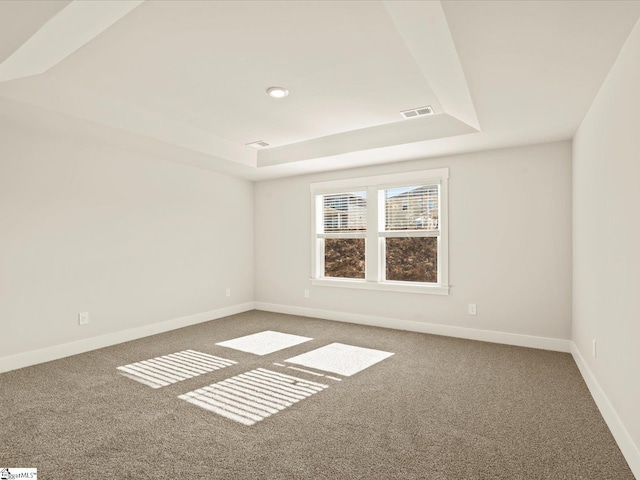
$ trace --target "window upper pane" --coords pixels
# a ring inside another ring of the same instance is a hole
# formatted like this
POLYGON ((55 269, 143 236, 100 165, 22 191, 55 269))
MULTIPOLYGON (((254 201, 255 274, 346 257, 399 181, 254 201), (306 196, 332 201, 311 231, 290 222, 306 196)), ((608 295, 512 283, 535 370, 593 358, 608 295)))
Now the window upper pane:
POLYGON ((334 233, 366 230, 366 192, 363 191, 359 192, 350 192, 334 194, 328 194, 323 196, 323 223, 325 233, 334 233))
POLYGON ((425 185, 421 186, 412 186, 397 188, 384 189, 385 207, 385 230, 389 231, 402 230, 439 230, 439 185, 425 185))

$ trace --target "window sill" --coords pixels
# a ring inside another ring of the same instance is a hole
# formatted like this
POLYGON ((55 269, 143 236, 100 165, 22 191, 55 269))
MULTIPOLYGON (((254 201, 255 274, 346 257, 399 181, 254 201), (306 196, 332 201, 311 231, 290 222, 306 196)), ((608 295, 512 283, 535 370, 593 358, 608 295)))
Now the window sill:
POLYGON ((422 284, 418 284, 411 282, 368 282, 364 280, 343 279, 329 278, 311 278, 311 285, 344 288, 349 288, 373 290, 384 291, 391 291, 407 293, 433 294, 438 295, 449 295, 449 286, 422 284))

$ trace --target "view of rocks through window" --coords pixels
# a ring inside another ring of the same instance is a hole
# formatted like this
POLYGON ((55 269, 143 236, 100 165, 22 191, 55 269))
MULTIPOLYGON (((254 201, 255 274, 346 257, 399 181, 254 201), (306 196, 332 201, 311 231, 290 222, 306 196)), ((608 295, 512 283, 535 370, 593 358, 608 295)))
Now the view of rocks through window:
MULTIPOLYGON (((385 240, 385 270, 386 280, 437 283, 437 264, 438 242, 437 236, 428 236, 438 232, 439 194, 437 185, 396 188, 385 190, 385 232, 387 232, 385 240)), ((367 205, 365 191, 324 195, 324 227, 325 233, 353 234, 357 237, 366 232, 366 211, 367 205)), ((325 277, 365 279, 365 238, 360 238, 325 238, 325 277)))

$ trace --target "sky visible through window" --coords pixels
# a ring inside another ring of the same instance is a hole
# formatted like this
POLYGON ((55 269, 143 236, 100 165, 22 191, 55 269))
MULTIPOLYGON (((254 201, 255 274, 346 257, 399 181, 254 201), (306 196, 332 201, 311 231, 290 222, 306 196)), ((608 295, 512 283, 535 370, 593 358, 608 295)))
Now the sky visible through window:
POLYGON ((414 186, 410 186, 408 187, 402 187, 386 189, 385 191, 386 199, 391 198, 401 194, 412 190, 417 188, 419 187, 414 186))
MULTIPOLYGON (((401 187, 386 189, 385 191, 386 199, 391 198, 401 194, 412 190, 418 188, 417 186, 411 186, 407 187, 401 187)), ((367 197, 366 196, 366 192, 348 192, 349 194, 363 198, 367 197)))

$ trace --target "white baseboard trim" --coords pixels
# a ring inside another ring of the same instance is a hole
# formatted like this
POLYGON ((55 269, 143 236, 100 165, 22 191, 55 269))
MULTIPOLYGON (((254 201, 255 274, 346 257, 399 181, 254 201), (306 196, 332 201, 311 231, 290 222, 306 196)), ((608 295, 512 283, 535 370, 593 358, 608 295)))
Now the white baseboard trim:
POLYGON ((607 396, 595 377, 575 343, 571 341, 571 352, 575 361, 592 396, 629 466, 636 478, 640 479, 640 448, 634 442, 607 396))
POLYGON ((231 306, 147 325, 63 344, 53 346, 5 357, 0 357, 0 373, 54 360, 74 355, 165 332, 252 310, 254 310, 254 302, 247 303, 231 306))
POLYGON ((329 320, 402 330, 482 341, 556 351, 568 353, 571 349, 569 340, 518 334, 461 327, 426 323, 408 320, 403 320, 342 312, 259 302, 255 302, 255 309, 271 312, 318 318, 329 320))

